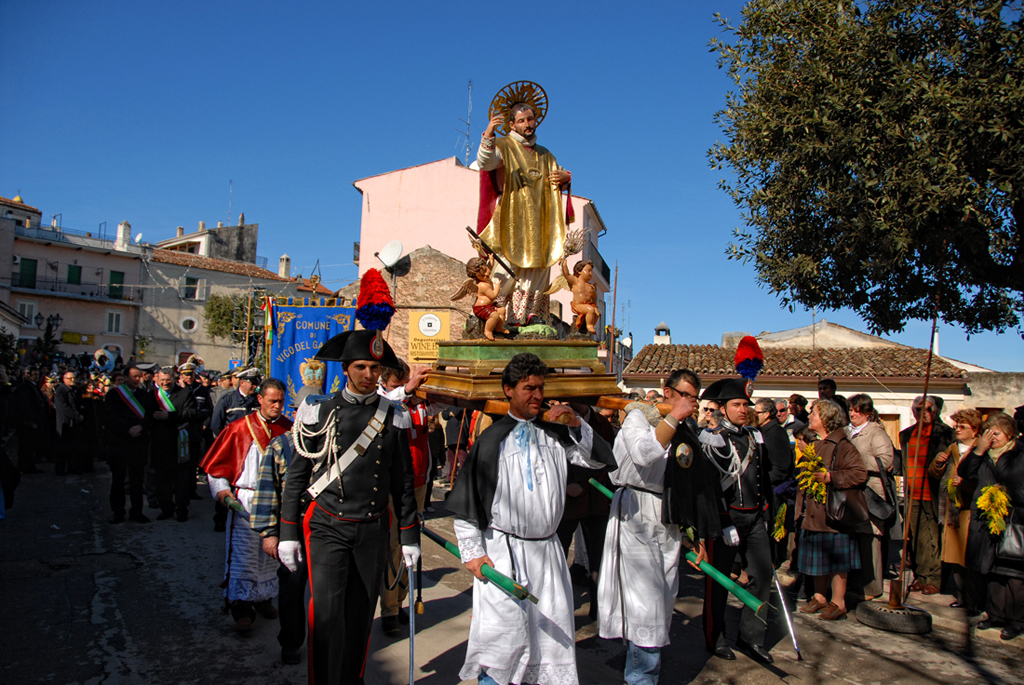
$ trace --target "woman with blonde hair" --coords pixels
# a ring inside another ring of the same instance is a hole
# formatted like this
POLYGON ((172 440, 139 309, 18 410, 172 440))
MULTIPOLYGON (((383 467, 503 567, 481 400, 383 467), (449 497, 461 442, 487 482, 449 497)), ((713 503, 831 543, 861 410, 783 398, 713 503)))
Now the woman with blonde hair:
POLYGON ((965 559, 969 524, 971 516, 970 506, 975 496, 975 481, 961 478, 957 473, 958 466, 977 444, 977 436, 983 421, 981 413, 974 409, 962 409, 950 417, 955 423, 956 442, 937 456, 928 469, 929 475, 939 480, 939 520, 943 527, 941 537, 941 562, 951 565, 951 575, 956 587, 955 600, 949 605, 954 608, 965 608, 970 618, 979 615, 984 605, 985 587, 965 571, 965 559))

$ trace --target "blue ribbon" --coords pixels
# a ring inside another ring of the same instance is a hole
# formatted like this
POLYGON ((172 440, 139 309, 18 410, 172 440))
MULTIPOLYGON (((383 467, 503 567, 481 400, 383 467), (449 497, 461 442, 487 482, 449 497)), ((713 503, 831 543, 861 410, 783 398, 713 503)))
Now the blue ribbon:
POLYGON ((519 421, 517 426, 514 431, 514 435, 519 449, 525 453, 527 457, 526 474, 527 487, 529 491, 533 491, 532 466, 531 455, 532 449, 531 445, 538 445, 536 427, 532 421, 519 421))

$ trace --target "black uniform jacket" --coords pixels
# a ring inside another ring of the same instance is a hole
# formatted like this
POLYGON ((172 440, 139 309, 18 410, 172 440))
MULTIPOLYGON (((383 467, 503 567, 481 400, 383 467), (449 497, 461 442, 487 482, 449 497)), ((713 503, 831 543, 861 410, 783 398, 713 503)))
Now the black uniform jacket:
POLYGON ((718 474, 704 456, 697 437, 686 423, 681 423, 671 441, 669 458, 667 459, 663 490, 662 518, 664 523, 695 528, 697 537, 703 539, 712 539, 722 535, 722 524, 719 511, 723 500, 718 474))
MULTIPOLYGON (((445 506, 457 517, 472 523, 482 530, 486 530, 490 524, 490 515, 497 483, 499 458, 502 444, 519 422, 507 415, 487 428, 474 443, 463 467, 460 471, 445 506)), ((611 446, 595 432, 590 460, 605 464, 608 471, 618 467, 611 446)), ((567 449, 576 444, 570 436, 570 428, 564 425, 539 421, 535 425, 567 449)))
POLYGON ((233 389, 221 398, 214 410, 211 421, 211 430, 216 437, 226 425, 251 413, 259 407, 256 392, 249 396, 243 396, 237 389, 233 389))
MULTIPOLYGON (((190 389, 186 387, 176 386, 167 394, 176 411, 170 412, 168 418, 164 420, 153 419, 151 423, 151 460, 153 468, 169 468, 177 465, 178 445, 178 432, 180 427, 194 417, 196 413, 196 406, 190 389)), ((154 410, 162 409, 153 390, 154 410)))
MULTIPOLYGON (((362 455, 357 457, 342 474, 340 491, 336 479, 315 499, 315 504, 340 521, 366 522, 388 513, 389 494, 394 503, 402 544, 419 544, 419 523, 415 498, 414 475, 406 430, 393 426, 395 408, 388 409, 384 427, 362 455)), ((309 498, 306 489, 324 473, 332 461, 330 454, 318 462, 314 471, 314 461, 296 453, 292 459, 287 472, 282 499, 281 524, 281 541, 298 541, 302 535, 301 520, 309 498)), ((335 447, 338 458, 352 445, 367 426, 377 410, 378 397, 368 404, 352 404, 339 392, 319 404, 319 421, 308 429, 312 432, 320 431, 331 415, 336 423, 335 447)), ((322 450, 325 438, 321 436, 315 440, 303 440, 302 446, 308 453, 322 450)))

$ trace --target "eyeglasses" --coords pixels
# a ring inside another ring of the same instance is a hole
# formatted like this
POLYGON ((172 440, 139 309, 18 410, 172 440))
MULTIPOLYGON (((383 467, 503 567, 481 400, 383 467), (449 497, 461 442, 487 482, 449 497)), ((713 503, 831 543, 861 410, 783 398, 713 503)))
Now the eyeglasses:
POLYGON ((703 412, 709 414, 714 412, 715 410, 709 407, 703 410, 703 412))
POLYGON ((676 393, 682 397, 686 399, 690 399, 695 401, 699 401, 699 396, 691 394, 681 390, 667 386, 666 389, 676 393))

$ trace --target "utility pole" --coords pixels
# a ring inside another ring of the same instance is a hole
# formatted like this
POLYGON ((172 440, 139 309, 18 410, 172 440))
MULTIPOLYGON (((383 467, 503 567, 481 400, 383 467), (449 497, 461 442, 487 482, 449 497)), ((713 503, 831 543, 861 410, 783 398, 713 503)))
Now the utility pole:
POLYGON ((616 360, 617 340, 616 325, 617 289, 618 266, 616 261, 614 281, 613 292, 613 301, 612 324, 610 350, 611 360, 611 373, 617 376, 616 369, 616 360))

